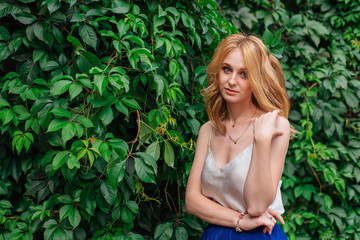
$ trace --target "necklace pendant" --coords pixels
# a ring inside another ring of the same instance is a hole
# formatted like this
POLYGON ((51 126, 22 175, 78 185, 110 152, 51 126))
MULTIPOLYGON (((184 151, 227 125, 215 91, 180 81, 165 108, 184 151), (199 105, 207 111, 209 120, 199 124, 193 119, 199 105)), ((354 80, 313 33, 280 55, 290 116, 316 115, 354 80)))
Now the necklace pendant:
POLYGON ((237 141, 234 141, 234 144, 237 144, 237 141))

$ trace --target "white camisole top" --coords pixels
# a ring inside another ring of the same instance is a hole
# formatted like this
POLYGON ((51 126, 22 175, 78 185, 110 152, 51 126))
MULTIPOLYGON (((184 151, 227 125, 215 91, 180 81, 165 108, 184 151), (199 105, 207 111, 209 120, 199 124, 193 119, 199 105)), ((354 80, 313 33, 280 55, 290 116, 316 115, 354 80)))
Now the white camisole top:
MULTIPOLYGON (((218 167, 215 163, 213 155, 211 151, 210 144, 212 128, 211 129, 209 139, 209 144, 208 151, 202 171, 201 175, 202 191, 203 195, 217 202, 223 206, 242 212, 246 211, 244 197, 244 186, 250 164, 252 152, 253 142, 228 163, 222 167, 218 167)), ((284 209, 281 197, 280 189, 282 181, 280 180, 278 185, 275 199, 269 207, 270 208, 279 212, 280 214, 284 213, 284 209)))

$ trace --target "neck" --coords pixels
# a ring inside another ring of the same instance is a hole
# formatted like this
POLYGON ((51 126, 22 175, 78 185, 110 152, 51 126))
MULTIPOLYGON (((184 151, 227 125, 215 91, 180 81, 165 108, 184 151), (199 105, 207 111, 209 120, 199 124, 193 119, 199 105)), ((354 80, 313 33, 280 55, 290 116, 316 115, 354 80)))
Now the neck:
POLYGON ((256 110, 257 107, 251 102, 249 103, 245 103, 240 106, 238 105, 240 104, 235 104, 227 103, 227 118, 231 123, 235 123, 237 121, 241 119, 247 119, 251 118, 256 110))

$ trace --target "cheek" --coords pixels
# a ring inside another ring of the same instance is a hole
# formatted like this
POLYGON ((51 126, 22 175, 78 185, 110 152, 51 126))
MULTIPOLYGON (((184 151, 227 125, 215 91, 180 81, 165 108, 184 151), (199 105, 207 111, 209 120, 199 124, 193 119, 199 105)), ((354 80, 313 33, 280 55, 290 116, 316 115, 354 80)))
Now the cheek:
POLYGON ((224 74, 221 70, 218 75, 219 80, 219 84, 220 83, 224 82, 224 77, 225 79, 224 74))
POLYGON ((252 93, 252 91, 251 84, 249 82, 246 82, 245 86, 244 84, 244 88, 249 92, 252 93))

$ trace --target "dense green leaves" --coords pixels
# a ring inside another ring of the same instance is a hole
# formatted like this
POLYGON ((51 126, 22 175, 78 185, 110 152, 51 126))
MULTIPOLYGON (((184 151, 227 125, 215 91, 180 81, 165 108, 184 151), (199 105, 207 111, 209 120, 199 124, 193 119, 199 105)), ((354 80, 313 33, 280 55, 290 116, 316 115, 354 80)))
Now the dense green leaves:
POLYGON ((193 160, 196 137, 202 123, 208 121, 200 92, 206 85, 206 67, 220 39, 239 30, 261 36, 270 53, 281 60, 292 109, 289 118, 300 134, 291 142, 282 180, 283 199, 286 211, 284 229, 290 239, 359 239, 360 168, 359 163, 359 83, 360 35, 358 26, 360 11, 358 1, 317 1, 289 3, 277 1, 222 1, 221 4, 211 0, 199 1, 95 1, 20 0, 2 2, 0 9, 0 66, 1 70, 0 97, 0 177, 0 194, 5 200, 0 200, 0 239, 188 239, 199 239, 204 223, 185 212, 184 203, 186 180, 193 160), (219 9, 234 25, 221 18, 219 9))
POLYGON ((21 0, 2 2, 0 9, 0 67, 3 73, 0 88, 0 125, 2 133, 0 155, 1 169, 0 194, 11 201, 0 201, 1 230, 0 239, 42 238, 47 239, 146 239, 150 237, 184 239, 190 236, 196 237, 203 226, 193 217, 183 211, 185 182, 194 151, 194 136, 207 115, 198 108, 201 97, 199 93, 206 82, 206 65, 215 47, 222 37, 236 30, 228 22, 222 19, 214 1, 174 3, 168 2, 161 3, 146 1, 122 1, 88 2, 51 0, 45 1, 21 0), (164 221, 167 227, 165 233, 159 227, 164 221), (193 69, 202 69, 201 74, 193 69), (199 81, 193 81, 194 74, 199 81))
POLYGON ((349 139, 355 140, 351 144, 357 145, 359 140, 359 86, 350 87, 348 82, 355 78, 358 83, 359 64, 360 60, 359 47, 351 43, 356 38, 353 33, 360 30, 353 20, 359 20, 360 1, 312 1, 305 4, 275 1, 274 2, 258 1, 235 5, 230 1, 223 1, 225 15, 244 31, 253 32, 261 36, 271 54, 281 59, 289 97, 293 102, 289 118, 299 132, 296 138, 291 141, 283 175, 282 195, 286 210, 284 215, 286 223, 283 227, 289 239, 359 239, 358 226, 360 222, 358 193, 350 186, 358 186, 359 181, 355 176, 359 168, 359 151, 354 158, 349 139), (354 213, 350 222, 344 213, 340 213, 339 209, 354 213), (238 13, 244 12, 251 16, 246 19, 238 13))

